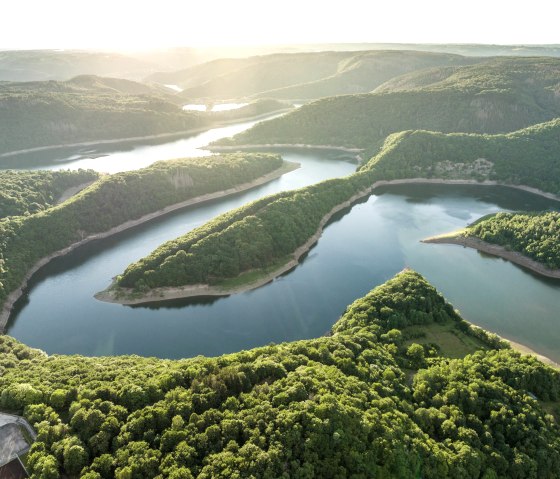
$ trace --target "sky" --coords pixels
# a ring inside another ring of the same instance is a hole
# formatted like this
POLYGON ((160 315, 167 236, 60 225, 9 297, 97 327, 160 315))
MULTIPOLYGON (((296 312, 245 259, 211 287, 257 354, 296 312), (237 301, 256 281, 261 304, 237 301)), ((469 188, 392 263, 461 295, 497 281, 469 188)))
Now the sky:
POLYGON ((389 0, 385 2, 374 0, 157 0, 3 0, 0 21, 0 49, 78 49, 133 50, 165 48, 177 46, 270 45, 312 43, 463 43, 530 44, 560 43, 558 24, 560 4, 557 0, 533 0, 529 2, 497 0, 472 0, 460 2, 456 0, 389 0))

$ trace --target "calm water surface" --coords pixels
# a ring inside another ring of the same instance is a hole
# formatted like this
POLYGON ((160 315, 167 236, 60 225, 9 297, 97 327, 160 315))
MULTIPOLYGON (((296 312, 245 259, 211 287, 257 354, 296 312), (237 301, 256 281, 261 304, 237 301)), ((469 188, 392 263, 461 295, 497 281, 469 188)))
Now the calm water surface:
POLYGON ((423 185, 385 187, 332 222, 318 243, 298 267, 271 283, 253 291, 229 297, 203 301, 179 300, 151 306, 133 307, 97 302, 92 295, 107 286, 111 277, 164 241, 193 228, 219 213, 267 192, 285 189, 310 180, 309 175, 345 174, 337 169, 342 165, 351 171, 352 165, 308 155, 304 157, 290 153, 287 159, 304 161, 305 167, 261 189, 194 209, 183 211, 117 236, 91 244, 50 264, 34 279, 30 293, 12 316, 8 332, 28 345, 41 348, 50 353, 77 353, 89 355, 134 354, 174 358, 227 353, 270 343, 315 337, 324 334, 351 302, 407 266, 417 270, 441 291, 468 320, 506 337, 523 343, 556 360, 560 361, 560 318, 558 313, 560 282, 543 279, 505 261, 489 257, 459 246, 424 244, 419 239, 461 227, 483 215, 501 210, 541 210, 559 206, 553 202, 526 193, 500 187, 423 185))
POLYGON ((125 142, 117 144, 109 144, 83 147, 63 148, 17 155, 0 159, 0 168, 27 169, 93 169, 97 171, 112 173, 137 169, 146 167, 156 161, 175 158, 209 156, 210 152, 201 148, 218 139, 235 135, 253 126, 257 121, 251 121, 213 129, 188 137, 162 143, 161 138, 159 142, 147 140, 140 146, 125 142))
MULTIPOLYGON (((340 214, 326 229, 324 234, 299 267, 258 290, 225 298, 201 300, 180 300, 149 306, 132 307, 98 302, 92 296, 109 285, 111 278, 164 242, 185 233, 221 213, 267 194, 308 185, 324 179, 346 175, 354 171, 355 165, 342 160, 339 153, 283 151, 285 159, 302 163, 301 168, 265 185, 244 193, 180 211, 110 238, 92 243, 50 263, 32 279, 29 293, 16 305, 7 332, 29 345, 53 353, 97 355, 135 354, 173 358, 226 353, 274 342, 316 337, 328 331, 348 304, 406 267, 419 271, 442 292, 467 319, 482 327, 529 346, 560 362, 560 281, 543 279, 507 262, 459 246, 425 244, 418 242, 423 238, 462 227, 483 215, 502 210, 542 210, 559 207, 557 203, 512 189, 480 186, 406 185, 380 188, 369 199, 340 214)), ((210 154, 199 148, 216 139, 243 131, 255 121, 211 130, 188 138, 160 144, 125 145, 55 150, 30 154, 3 160, 0 167, 14 167, 23 159, 39 168, 91 168, 101 171, 114 172, 141 168, 157 160, 210 154)))

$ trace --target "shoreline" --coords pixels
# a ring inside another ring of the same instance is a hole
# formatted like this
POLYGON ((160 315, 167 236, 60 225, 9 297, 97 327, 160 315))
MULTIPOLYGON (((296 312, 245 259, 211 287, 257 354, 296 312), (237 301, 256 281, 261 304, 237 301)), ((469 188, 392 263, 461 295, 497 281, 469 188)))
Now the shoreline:
POLYGON ((111 289, 114 285, 114 281, 109 288, 94 295, 96 299, 105 302, 127 305, 150 303, 174 299, 189 298, 205 296, 227 296, 256 289, 270 282, 299 264, 299 259, 315 245, 322 235, 324 227, 334 214, 345 208, 349 207, 358 200, 371 193, 373 185, 354 195, 346 201, 334 207, 322 218, 316 231, 306 242, 295 250, 288 261, 276 269, 255 281, 229 288, 225 288, 218 285, 214 286, 207 284, 186 285, 181 287, 170 287, 154 288, 142 296, 117 298, 118 293, 130 294, 133 290, 128 288, 111 289))
POLYGON ((106 238, 175 211, 183 208, 248 190, 269 182, 280 177, 285 174, 300 168, 301 164, 293 162, 288 162, 284 160, 283 166, 250 182, 241 184, 228 189, 195 197, 169 206, 136 219, 127 221, 104 232, 93 234, 60 250, 56 251, 49 255, 39 260, 31 267, 23 278, 18 288, 14 290, 7 296, 0 312, 0 333, 4 333, 8 321, 14 305, 24 294, 28 283, 35 273, 55 258, 66 255, 81 246, 95 240, 106 238))
POLYGON ((540 361, 545 364, 555 369, 560 370, 560 364, 554 361, 548 357, 541 354, 527 346, 521 343, 516 342, 502 337, 502 339, 508 343, 512 349, 518 352, 522 355, 530 355, 536 357, 540 361))
MULTIPOLYGON (((280 276, 299 264, 299 260, 321 237, 325 225, 335 213, 347 207, 362 198, 373 193, 377 187, 406 184, 446 184, 496 186, 510 187, 558 201, 560 201, 560 197, 534 188, 521 185, 511 185, 494 181, 460 180, 454 180, 419 178, 383 180, 376 181, 369 187, 354 195, 350 199, 335 207, 323 217, 315 234, 310 238, 292 254, 292 258, 285 264, 256 281, 230 288, 202 284, 171 288, 157 288, 139 298, 115 298, 114 292, 109 289, 114 286, 114 282, 107 289, 96 294, 95 298, 101 301, 125 305, 144 304, 177 299, 207 296, 221 297, 253 290, 272 282, 280 276)), ((530 348, 520 343, 502 337, 512 348, 524 355, 532 355, 545 364, 560 370, 560 364, 530 348)))
MULTIPOLYGON (((364 197, 372 194, 375 189, 381 186, 386 186, 406 184, 448 184, 498 186, 511 187, 559 201, 560 197, 530 187, 504 184, 493 181, 482 182, 475 180, 454 180, 419 178, 410 179, 378 180, 360 192, 355 194, 348 200, 336 206, 323 217, 316 232, 302 245, 291 254, 292 259, 280 267, 256 281, 230 288, 226 288, 207 284, 187 285, 180 287, 170 287, 154 288, 144 295, 134 298, 116 298, 116 291, 110 289, 114 286, 114 282, 105 290, 95 294, 95 298, 101 301, 119 304, 128 305, 151 303, 174 299, 191 298, 207 296, 226 296, 252 290, 271 282, 279 276, 298 265, 302 255, 308 252, 315 243, 320 239, 325 225, 335 213, 351 205, 355 202, 364 197)), ((121 288, 120 292, 131 294, 132 290, 121 288)))
POLYGON ((460 236, 460 234, 454 235, 452 232, 451 234, 431 237, 420 241, 429 244, 451 244, 471 248, 484 253, 504 259, 512 263, 523 267, 543 276, 556 279, 560 279, 560 269, 552 270, 547 268, 540 263, 526 256, 519 252, 507 250, 501 246, 485 242, 477 238, 460 236))
POLYGON ((0 154, 0 158, 5 158, 18 155, 62 148, 69 148, 113 144, 124 143, 138 141, 178 137, 200 133, 216 128, 226 127, 232 124, 249 122, 267 118, 282 114, 293 110, 293 108, 285 108, 266 113, 235 119, 218 121, 203 127, 194 128, 186 130, 133 137, 129 137, 113 139, 109 139, 91 140, 80 142, 41 146, 5 152, 0 154))
POLYGON ((361 155, 365 149, 345 147, 332 145, 293 144, 282 144, 276 143, 274 144, 256 144, 234 145, 207 145, 204 149, 213 152, 244 151, 250 151, 264 149, 296 149, 313 150, 338 151, 348 153, 354 153, 356 154, 355 158, 361 163, 363 159, 361 155))

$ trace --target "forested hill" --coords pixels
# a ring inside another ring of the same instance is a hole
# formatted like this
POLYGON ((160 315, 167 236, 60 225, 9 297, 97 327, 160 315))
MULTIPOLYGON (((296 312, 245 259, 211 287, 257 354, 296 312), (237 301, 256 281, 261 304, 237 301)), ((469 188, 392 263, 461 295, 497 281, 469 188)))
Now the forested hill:
MULTIPOLYGON (((469 66, 434 68, 412 72, 390 80, 377 88, 375 92, 389 92, 418 89, 429 90, 455 89, 461 91, 507 90, 514 92, 524 92, 529 95, 537 95, 534 100, 539 101, 538 94, 555 93, 560 93, 560 81, 558 72, 560 59, 556 58, 526 58, 498 57, 469 66)), ((541 100, 547 100, 546 95, 541 100)))
POLYGON ((560 59, 540 58, 506 59, 494 59, 480 64, 450 69, 424 71, 415 76, 416 81, 404 82, 412 89, 393 91, 387 87, 385 92, 359 95, 349 95, 323 99, 304 106, 286 116, 259 124, 231 139, 220 140, 217 144, 296 144, 329 145, 364 148, 372 155, 388 135, 397 131, 421 129, 446 132, 502 133, 516 130, 560 116, 560 59))
POLYGON ((63 171, 19 171, 5 170, 0 172, 0 219, 9 216, 24 215, 36 213, 56 204, 58 200, 67 189, 81 185, 97 179, 99 174, 91 170, 63 171))
POLYGON ((222 100, 255 97, 267 97, 281 99, 313 99, 340 94, 369 92, 389 79, 407 72, 430 67, 470 64, 480 60, 451 54, 408 51, 387 51, 335 52, 326 52, 273 54, 239 59, 224 59, 216 60, 176 72, 154 74, 147 79, 160 84, 177 84, 185 90, 179 95, 186 99, 207 99, 222 100))
POLYGON ((498 213, 489 217, 485 217, 460 232, 461 236, 478 238, 486 242, 503 246, 509 250, 518 252, 542 264, 550 269, 560 269, 560 212, 548 212, 546 213, 498 213))
POLYGON ((189 158, 157 162, 147 168, 104 176, 92 185, 62 204, 28 216, 11 216, 0 222, 0 307, 4 304, 8 295, 19 287, 28 271, 41 259, 67 247, 92 235, 102 233, 129 221, 205 194, 220 192, 245 184, 281 168, 284 162, 279 155, 252 153, 236 153, 204 158, 189 158))
POLYGON ((169 97, 152 88, 133 82, 117 79, 104 79, 96 77, 79 77, 66 82, 0 83, 0 153, 23 149, 100 140, 107 140, 183 131, 208 125, 209 119, 199 112, 185 112, 177 105, 169 101, 169 97))
POLYGON ((423 177, 427 178, 493 180, 508 184, 529 186, 560 196, 560 118, 507 134, 489 135, 454 133, 446 134, 421 130, 396 133, 387 138, 379 154, 363 165, 361 169, 374 169, 386 179, 409 178, 423 177))
POLYGON ((557 415, 560 396, 560 374, 532 357, 521 357, 498 340, 462 321, 450 305, 418 274, 407 270, 352 304, 333 328, 333 336, 269 346, 213 358, 200 357, 175 361, 136 357, 47 356, 6 336, 1 336, 0 408, 24 414, 39 432, 27 458, 28 469, 39 477, 59 477, 60 473, 89 479, 120 478, 172 478, 229 479, 233 477, 278 478, 333 478, 346 477, 411 479, 530 478, 555 479, 560 468, 560 432, 557 415), (471 345, 472 355, 449 360, 438 342, 428 344, 422 333, 427 328, 443 332, 438 338, 458 336, 471 345))
POLYGON ((325 216, 337 206, 349 201, 355 195, 366 195, 376 181, 421 178, 485 181, 496 181, 500 183, 529 186, 560 196, 560 119, 508 134, 499 135, 447 134, 423 131, 412 131, 397 133, 388 137, 379 154, 373 157, 354 174, 344 178, 334 179, 293 191, 270 196, 231 211, 182 236, 164 243, 149 255, 130 265, 117 279, 118 286, 143 292, 160 287, 174 287, 200 283, 221 285, 224 280, 235 278, 242 281, 241 275, 255 269, 262 271, 279 267, 293 258, 293 254, 317 233, 325 216))
POLYGON ((10 82, 0 82, 0 155, 14 151, 60 145, 112 140, 179 133, 216 126, 289 108, 291 104, 271 99, 258 99, 237 110, 212 112, 184 111, 181 107, 183 100, 159 87, 121 79, 83 75, 64 82, 55 81, 14 83, 10 82))

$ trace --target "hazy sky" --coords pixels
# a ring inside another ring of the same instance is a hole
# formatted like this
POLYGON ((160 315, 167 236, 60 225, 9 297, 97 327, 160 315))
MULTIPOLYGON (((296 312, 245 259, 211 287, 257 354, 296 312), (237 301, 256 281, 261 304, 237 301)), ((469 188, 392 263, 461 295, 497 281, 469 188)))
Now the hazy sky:
POLYGON ((349 42, 485 43, 508 44, 533 43, 560 43, 560 3, 556 0, 532 0, 527 2, 499 0, 413 0, 389 0, 385 2, 373 0, 163 0, 3 0, 1 6, 0 49, 62 48, 137 49, 177 46, 247 45, 258 44, 349 42))

